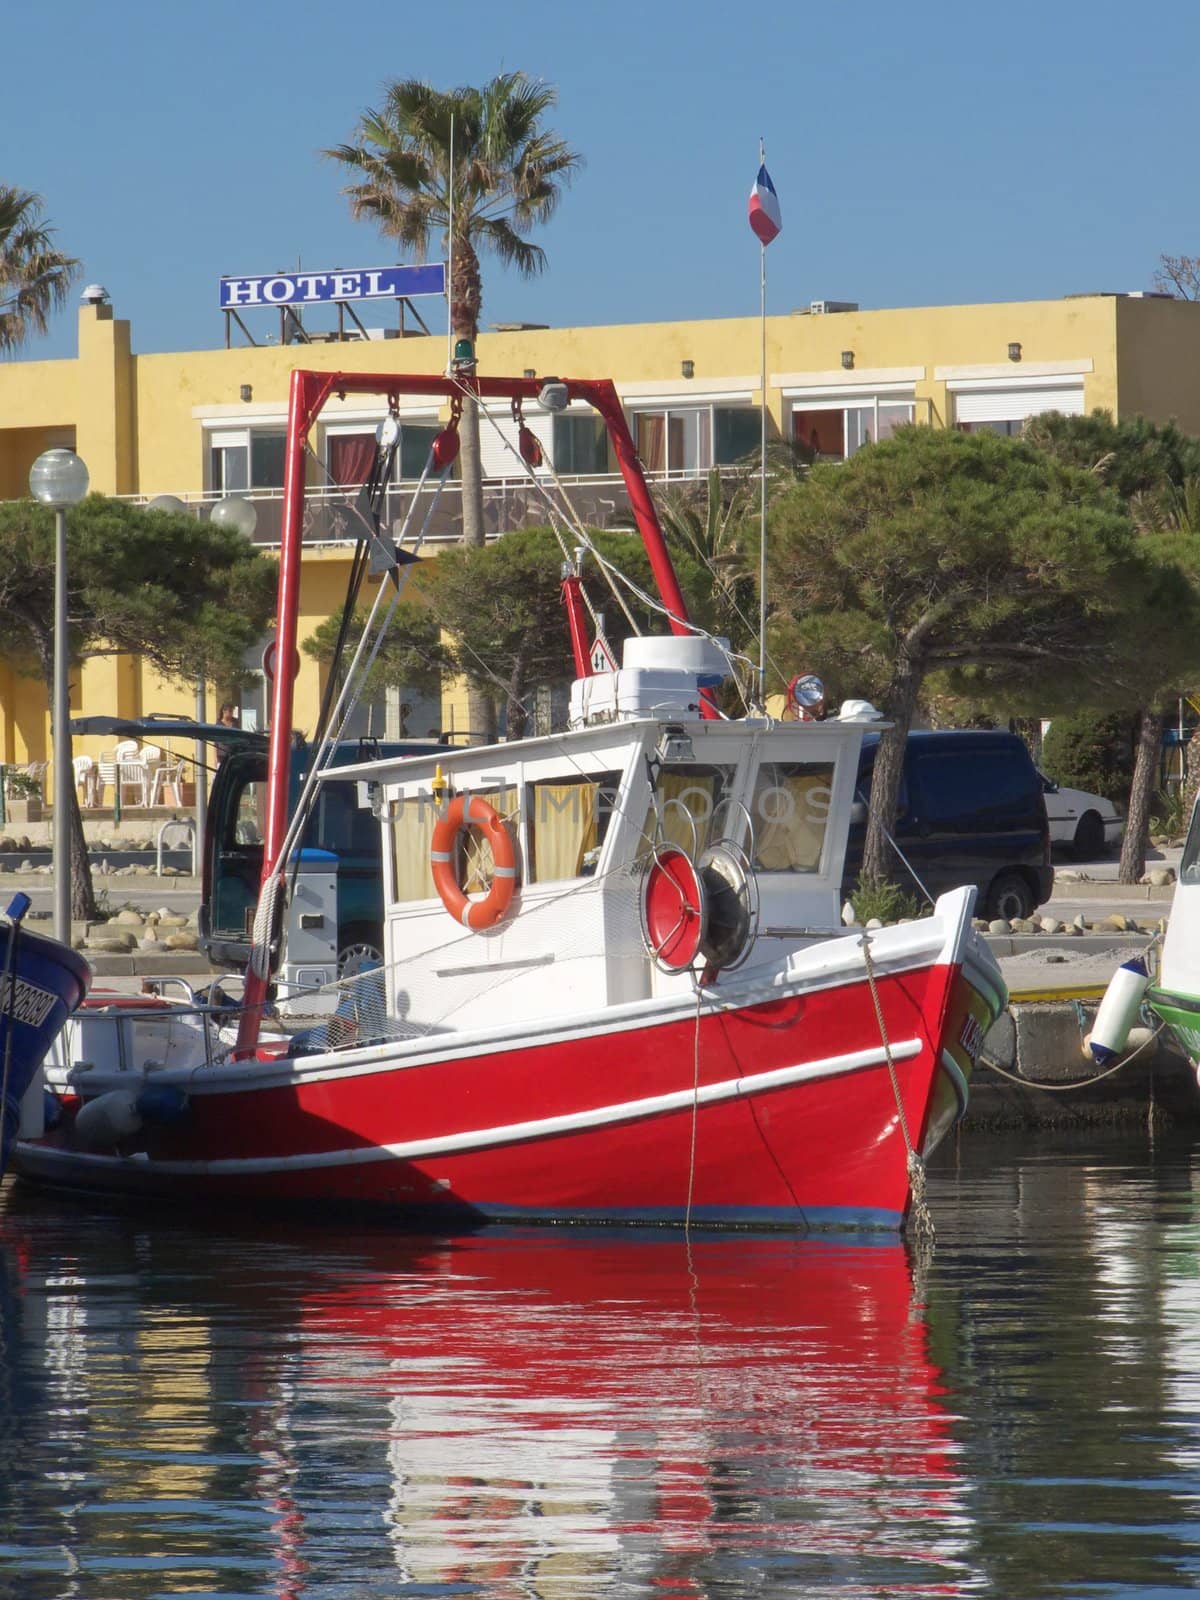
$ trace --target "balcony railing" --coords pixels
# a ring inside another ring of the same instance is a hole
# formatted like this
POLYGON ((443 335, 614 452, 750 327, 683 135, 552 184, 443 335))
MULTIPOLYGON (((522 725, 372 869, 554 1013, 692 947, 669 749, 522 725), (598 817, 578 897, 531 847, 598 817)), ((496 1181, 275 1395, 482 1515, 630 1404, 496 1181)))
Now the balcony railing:
MULTIPOLYGON (((462 531, 461 483, 447 483, 439 494, 435 485, 419 489, 416 481, 398 483, 386 492, 382 522, 397 536, 407 519, 410 542, 425 527, 425 540, 440 543, 458 541, 462 531)), ((546 484, 547 496, 527 478, 487 479, 484 485, 484 533, 490 538, 512 529, 546 524, 551 519, 551 505, 561 508, 560 499, 552 485, 546 484)), ((359 517, 355 507, 358 489, 311 488, 306 489, 304 543, 314 547, 351 543, 358 537, 359 517)), ((609 527, 629 514, 628 497, 620 475, 559 480, 575 516, 592 527, 609 527)), ((278 547, 281 538, 282 490, 252 490, 243 492, 256 508, 257 522, 251 542, 265 548, 278 547)), ((179 493, 175 496, 197 517, 207 517, 221 497, 216 495, 179 493)), ((152 497, 140 495, 123 497, 144 505, 152 497)))
MULTIPOLYGON (((533 483, 528 477, 488 478, 483 485, 485 535, 490 538, 514 529, 548 524, 553 506, 561 516, 563 495, 575 516, 587 526, 605 528, 628 524, 631 514, 624 479, 618 474, 592 476, 560 477, 557 482, 540 477, 533 483)), ((413 543, 424 526, 426 543, 458 542, 462 532, 461 482, 448 482, 439 493, 435 484, 418 490, 418 480, 404 480, 386 491, 382 521, 397 537, 407 518, 408 540, 413 543)), ((309 547, 335 546, 355 542, 359 530, 358 488, 307 487, 303 543, 309 547)), ((266 549, 279 546, 282 515, 282 490, 238 491, 254 504, 258 519, 251 542, 266 549)), ((645 474, 652 488, 695 484, 706 478, 709 468, 645 474)), ((175 495, 197 517, 207 517, 222 497, 211 493, 175 495)), ((140 495, 123 497, 144 505, 152 497, 140 495)), ((737 476, 739 468, 721 469, 737 476)))

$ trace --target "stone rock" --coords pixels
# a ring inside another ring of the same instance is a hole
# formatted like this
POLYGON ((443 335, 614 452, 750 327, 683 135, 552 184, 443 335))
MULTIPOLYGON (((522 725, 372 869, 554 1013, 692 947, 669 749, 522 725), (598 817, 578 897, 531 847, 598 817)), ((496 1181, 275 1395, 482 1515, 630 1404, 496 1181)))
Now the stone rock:
POLYGON ((34 869, 32 861, 27 858, 22 860, 18 870, 24 873, 32 872, 34 869))
POLYGON ((1038 919, 1038 924, 1042 932, 1048 934, 1056 934, 1061 931, 1062 925, 1060 921, 1052 916, 1047 915, 1038 919))
POLYGON ((87 948, 100 952, 115 953, 127 953, 136 948, 138 941, 132 932, 121 933, 107 932, 98 937, 94 936, 88 940, 87 948))
POLYGON ((1008 921, 1004 919, 993 919, 988 924, 988 933, 995 935, 1009 934, 1012 930, 1008 921))
POLYGON ((1060 932, 1062 936, 1071 937, 1078 937, 1082 936, 1083 931, 1082 927, 1077 925, 1073 922, 1062 926, 1060 932))
POLYGON ((174 950, 193 951, 198 949, 198 941, 196 935, 182 932, 168 934, 164 942, 167 948, 174 950))
POLYGON ((114 918, 110 919, 110 925, 113 921, 118 924, 132 926, 140 929, 144 924, 144 920, 140 912, 127 908, 118 912, 114 918))
POLYGON ((167 911, 159 913, 158 925, 164 928, 182 928, 188 926, 188 918, 184 915, 167 911))
POLYGON ((1085 875, 1077 871, 1067 869, 1065 870, 1056 868, 1054 876, 1056 883, 1074 883, 1082 881, 1085 875))
POLYGON ((1040 923, 1033 918, 1017 918, 1012 920, 1011 926, 1014 933, 1025 935, 1031 935, 1040 931, 1040 923))
POLYGON ((1104 930, 1122 932, 1127 931, 1128 925, 1128 920, 1122 913, 1114 912, 1105 917, 1098 926, 1104 930))
POLYGON ((1153 886, 1160 887, 1172 884, 1175 880, 1175 871, 1170 868, 1159 868, 1151 871, 1148 876, 1149 883, 1153 886))
POLYGON ((145 937, 138 941, 138 949, 148 952, 157 952, 160 948, 158 941, 152 937, 145 937))

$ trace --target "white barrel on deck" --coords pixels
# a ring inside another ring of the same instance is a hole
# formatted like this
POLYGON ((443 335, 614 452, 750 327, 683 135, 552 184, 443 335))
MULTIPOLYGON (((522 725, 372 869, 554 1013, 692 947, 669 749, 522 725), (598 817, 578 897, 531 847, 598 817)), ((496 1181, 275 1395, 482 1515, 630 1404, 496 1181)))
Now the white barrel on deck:
POLYGON ((1090 1037, 1091 1058, 1099 1065, 1108 1066, 1125 1047, 1132 1026, 1138 1014, 1149 980, 1146 966, 1140 958, 1135 957, 1121 965, 1113 975, 1098 1009, 1090 1037))
POLYGON ((103 1149, 110 1148, 126 1137, 140 1129, 143 1120, 137 1108, 135 1095, 127 1090, 113 1090, 100 1095, 81 1106, 75 1119, 75 1137, 81 1145, 89 1149, 103 1149))

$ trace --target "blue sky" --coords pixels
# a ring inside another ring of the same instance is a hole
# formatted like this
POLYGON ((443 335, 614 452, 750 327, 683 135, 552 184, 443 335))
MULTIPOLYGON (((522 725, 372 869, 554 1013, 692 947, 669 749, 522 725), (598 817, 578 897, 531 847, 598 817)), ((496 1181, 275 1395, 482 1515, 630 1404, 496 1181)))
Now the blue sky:
MULTIPOLYGON (((635 7, 466 0, 354 10, 265 0, 96 4, 64 0, 54 7, 10 6, 4 29, 7 69, 0 113, 1 180, 42 193, 61 248, 83 260, 85 282, 105 283, 140 352, 217 347, 224 341, 217 286, 220 275, 387 264, 397 253, 369 225, 350 222, 337 171, 318 151, 348 138, 389 77, 420 76, 443 88, 519 68, 559 88, 552 124, 587 160, 551 224, 536 236, 549 255, 548 273, 533 283, 486 264, 484 320, 587 324, 758 314, 758 248, 745 216, 761 136, 783 210, 784 232, 768 250, 768 311, 781 313, 819 298, 856 300, 865 308, 1059 297, 1072 292, 1149 288, 1160 254, 1200 253, 1193 104, 1200 7, 1150 13, 1106 0, 1012 0, 998 8, 920 0, 734 7, 709 0, 657 0, 635 7)), ((75 301, 27 357, 74 355, 75 301)))

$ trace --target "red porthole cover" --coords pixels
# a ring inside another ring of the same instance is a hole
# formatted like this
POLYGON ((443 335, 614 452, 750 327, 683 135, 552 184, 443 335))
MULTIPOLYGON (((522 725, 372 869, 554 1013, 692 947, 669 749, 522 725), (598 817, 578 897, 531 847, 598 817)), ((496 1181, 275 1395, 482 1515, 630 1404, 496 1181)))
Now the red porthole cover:
POLYGON ((647 947, 662 968, 671 972, 683 971, 694 964, 704 937, 706 920, 706 896, 699 876, 687 853, 674 845, 659 848, 645 873, 642 892, 642 924, 647 947))

